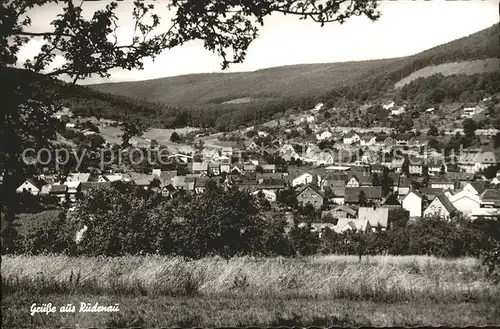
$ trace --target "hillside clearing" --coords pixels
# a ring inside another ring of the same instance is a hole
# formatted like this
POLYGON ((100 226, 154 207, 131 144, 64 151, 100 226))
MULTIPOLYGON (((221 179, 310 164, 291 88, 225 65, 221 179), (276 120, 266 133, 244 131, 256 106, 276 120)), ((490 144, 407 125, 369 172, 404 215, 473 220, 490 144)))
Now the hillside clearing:
POLYGON ((448 63, 428 66, 413 73, 396 83, 394 88, 400 88, 405 85, 418 78, 423 78, 431 76, 435 74, 441 74, 444 76, 448 76, 458 74, 463 74, 470 75, 496 71, 500 70, 500 59, 496 58, 489 58, 491 59, 482 60, 448 63))

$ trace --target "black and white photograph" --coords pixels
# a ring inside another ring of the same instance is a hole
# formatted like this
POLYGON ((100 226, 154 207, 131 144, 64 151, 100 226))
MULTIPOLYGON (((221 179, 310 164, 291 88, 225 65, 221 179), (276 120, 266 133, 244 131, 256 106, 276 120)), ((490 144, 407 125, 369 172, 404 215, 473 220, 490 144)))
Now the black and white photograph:
POLYGON ((401 0, 123 0, 0 0, 0 116, 1 300, 1 328, 285 328, 467 326, 500 326, 500 4, 498 0, 401 0))

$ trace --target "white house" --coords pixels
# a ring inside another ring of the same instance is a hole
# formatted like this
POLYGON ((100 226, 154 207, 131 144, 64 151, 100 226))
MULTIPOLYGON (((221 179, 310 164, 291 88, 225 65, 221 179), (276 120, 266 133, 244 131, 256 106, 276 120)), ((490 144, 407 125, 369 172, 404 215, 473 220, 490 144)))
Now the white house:
POLYGON ((71 181, 84 183, 88 182, 90 177, 90 173, 70 173, 66 179, 67 182, 71 182, 71 181))
POLYGON ((42 188, 42 187, 47 183, 42 180, 35 178, 29 178, 15 190, 17 191, 15 192, 20 193, 27 192, 32 194, 33 195, 38 195, 42 188))
POLYGON ((301 117, 300 120, 301 124, 303 122, 311 123, 315 121, 315 117, 312 115, 308 115, 310 116, 301 117))
POLYGON ((108 175, 99 175, 98 180, 98 182, 102 183, 103 182, 109 182, 120 181, 124 180, 123 175, 121 174, 110 174, 108 175))
POLYGON ((275 202, 276 200, 276 191, 272 190, 264 189, 261 189, 254 191, 250 194, 257 196, 259 193, 263 193, 264 197, 269 201, 271 202, 275 202))
POLYGON ((450 220, 452 216, 457 210, 455 207, 448 199, 444 194, 440 194, 434 198, 427 208, 423 212, 424 217, 433 216, 437 216, 443 219, 450 220))
POLYGON ((67 186, 67 191, 72 202, 76 202, 77 200, 77 193, 80 191, 81 187, 81 182, 77 181, 71 181, 69 182, 64 182, 64 185, 67 186))
POLYGON ((405 113, 405 108, 402 106, 396 109, 392 109, 391 111, 391 115, 393 116, 397 116, 402 114, 405 113))
POLYGON ((314 176, 310 173, 306 172, 298 176, 292 180, 292 186, 294 187, 300 185, 306 185, 312 182, 314 176))
POLYGON ((490 182, 490 184, 495 186, 500 185, 500 179, 498 177, 494 177, 490 182))
POLYGON ((463 109, 463 112, 462 117, 465 118, 470 118, 477 114, 478 114, 484 111, 484 109, 478 106, 474 106, 476 107, 468 107, 463 109))
POLYGON ((456 209, 466 215, 471 215, 475 209, 480 207, 481 201, 479 195, 473 192, 464 189, 464 190, 460 192, 449 197, 450 201, 456 209))
POLYGON ((311 123, 315 121, 315 117, 312 115, 306 117, 306 122, 311 123))
POLYGON ((359 142, 360 140, 360 136, 355 132, 351 131, 344 135, 343 139, 343 143, 347 145, 351 145, 359 142))
POLYGON ((360 139, 360 145, 363 146, 371 146, 375 144, 376 142, 376 136, 365 136, 360 139))
POLYGON ((415 191, 411 191, 403 198, 402 202, 402 206, 405 210, 409 211, 409 216, 413 218, 422 216, 422 196, 419 192, 415 191))
POLYGON ((342 218, 339 218, 337 222, 337 223, 333 229, 336 233, 342 233, 346 231, 352 230, 353 231, 365 232, 370 229, 370 224, 368 220, 366 219, 343 218, 342 218))
POLYGON ((473 182, 468 182, 463 188, 463 190, 471 193, 476 195, 480 195, 482 193, 486 190, 484 183, 480 181, 471 181, 473 182))
POLYGON ((391 102, 391 103, 384 105, 383 106, 384 109, 387 110, 391 109, 395 106, 395 102, 391 102))
POLYGON ((316 113, 321 110, 324 105, 323 103, 318 103, 314 108, 313 110, 312 108, 312 112, 316 113))
POLYGON ((435 189, 450 190, 454 190, 455 188, 455 183, 451 180, 448 179, 444 177, 440 177, 430 182, 430 187, 435 189))
POLYGON ((328 139, 332 137, 332 133, 327 130, 325 130, 320 133, 316 134, 316 139, 320 141, 328 139))

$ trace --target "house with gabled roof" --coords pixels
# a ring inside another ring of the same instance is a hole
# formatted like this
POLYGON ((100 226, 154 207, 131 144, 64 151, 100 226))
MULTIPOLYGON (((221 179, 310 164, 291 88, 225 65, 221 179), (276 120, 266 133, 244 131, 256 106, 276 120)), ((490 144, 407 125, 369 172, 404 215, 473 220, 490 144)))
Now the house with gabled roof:
POLYGON ((326 140, 332 137, 332 133, 331 132, 327 130, 324 130, 317 134, 316 133, 316 138, 319 142, 320 141, 326 140))
POLYGON ((440 189, 445 190, 454 190, 456 185, 455 182, 449 179, 445 176, 439 176, 432 180, 431 179, 429 186, 432 188, 440 189))
POLYGON ((67 176, 66 181, 69 182, 74 181, 84 183, 84 182, 88 182, 90 177, 90 173, 71 173, 67 176))
POLYGON ((345 187, 345 198, 344 203, 350 205, 355 205, 359 204, 359 197, 361 192, 365 193, 366 200, 368 204, 373 204, 377 203, 381 201, 383 197, 382 192, 382 188, 379 186, 368 186, 364 187, 345 187))
POLYGON ((161 190, 162 196, 163 196, 167 198, 172 198, 176 196, 178 192, 178 190, 170 183, 168 184, 163 186, 161 190))
POLYGON ((404 133, 406 134, 401 134, 397 135, 395 139, 396 141, 396 145, 401 146, 409 146, 414 144, 415 140, 413 133, 404 133))
POLYGON ((333 191, 334 197, 330 199, 334 204, 343 205, 345 202, 345 192, 346 188, 342 186, 338 186, 340 187, 335 187, 331 188, 332 193, 333 191))
POLYGON ((347 231, 356 231, 360 232, 365 233, 371 229, 370 223, 367 219, 349 218, 339 218, 338 221, 333 230, 338 234, 343 233, 347 231))
POLYGON ((204 175, 208 174, 209 167, 209 163, 207 162, 191 162, 187 164, 187 171, 194 174, 203 175, 204 173, 204 175))
POLYGON ((457 209, 443 193, 441 193, 435 197, 432 201, 424 211, 424 217, 436 216, 445 220, 449 220, 457 213, 457 209))
POLYGON ((66 200, 68 192, 68 188, 66 185, 62 184, 52 184, 54 185, 50 185, 49 194, 48 192, 49 195, 57 197, 59 199, 59 203, 63 203, 66 200))
POLYGON ((366 174, 363 174, 359 173, 358 175, 354 174, 350 177, 345 186, 348 187, 356 187, 369 186, 373 186, 373 180, 371 176, 366 174))
POLYGON ((439 188, 424 188, 420 189, 421 194, 429 201, 431 201, 438 195, 442 193, 443 193, 443 189, 439 188))
POLYGON ((492 166, 498 165, 498 162, 494 153, 490 151, 486 152, 476 152, 476 150, 471 150, 469 149, 462 153, 458 158, 458 167, 463 171, 470 173, 476 173, 487 168, 487 167, 492 166))
POLYGON ((200 176, 202 177, 196 177, 195 180, 194 187, 195 193, 197 193, 199 194, 204 192, 207 183, 210 179, 211 178, 204 176, 200 176))
POLYGON ((212 161, 208 163, 208 173, 216 176, 219 175, 220 175, 220 162, 216 161, 212 161))
POLYGON ((375 140, 375 144, 373 144, 380 147, 383 146, 390 146, 395 145, 396 142, 395 141, 392 137, 385 135, 378 135, 375 140))
POLYGON ((356 132, 352 131, 350 131, 343 136, 343 143, 347 145, 351 145, 359 142, 360 141, 360 137, 356 132))
POLYGON ((166 171, 162 170, 161 172, 160 170, 160 175, 154 175, 159 178, 162 185, 167 185, 172 183, 173 178, 177 175, 177 171, 176 170, 166 171))
POLYGON ((252 192, 250 194, 258 197, 261 193, 262 194, 264 198, 270 202, 275 202, 277 198, 276 191, 274 190, 261 189, 257 187, 257 189, 252 192))
POLYGON ((331 214, 333 218, 356 218, 357 210, 350 207, 343 205, 338 205, 340 206, 336 206, 332 209, 323 211, 321 216, 322 218, 326 216, 327 214, 331 214))
POLYGON ((389 192, 385 197, 384 196, 380 202, 380 206, 382 207, 393 208, 402 208, 401 203, 398 198, 396 194, 389 192))
POLYGON ((456 209, 466 215, 471 215, 475 208, 480 208, 481 202, 479 195, 474 192, 470 190, 465 190, 465 189, 457 193, 448 197, 450 201, 455 207, 456 209))
POLYGON ((470 181, 472 182, 468 182, 463 188, 464 191, 467 191, 473 194, 478 195, 482 194, 486 189, 487 188, 485 182, 481 181, 470 181))
POLYGON ((325 198, 322 192, 315 186, 311 184, 309 184, 297 190, 297 200, 300 205, 305 206, 309 203, 310 204, 317 209, 321 208, 324 202, 325 202, 325 198))
POLYGON ((328 187, 333 190, 334 187, 345 187, 348 176, 344 173, 329 173, 323 178, 321 182, 321 186, 323 190, 327 187, 328 187))
POLYGON ((481 200, 481 207, 484 208, 500 208, 500 190, 494 189, 487 189, 479 196, 481 200))
POLYGON ((423 198, 422 194, 419 192, 415 190, 411 190, 402 200, 402 206, 405 210, 409 211, 410 218, 415 218, 420 217, 422 216, 423 198))
POLYGON ((260 149, 260 146, 253 140, 252 140, 245 142, 245 144, 246 150, 251 151, 256 151, 260 149))
POLYGON ((306 185, 312 182, 314 177, 313 173, 305 172, 301 174, 292 179, 292 187, 298 186, 301 185, 306 185))
POLYGON ((500 185, 500 178, 498 177, 493 177, 495 178, 491 179, 489 183, 491 184, 489 185, 496 186, 500 185))
POLYGON ((15 192, 20 193, 27 192, 33 195, 38 195, 44 185, 46 185, 46 182, 40 179, 36 178, 29 178, 15 190, 17 191, 15 192))
POLYGON ((389 214, 390 208, 386 208, 373 206, 374 207, 360 207, 358 210, 358 219, 367 220, 371 227, 372 231, 381 230, 385 230, 389 229, 389 214))
POLYGON ((360 145, 363 146, 370 146, 375 145, 377 137, 372 135, 366 135, 360 138, 360 145))

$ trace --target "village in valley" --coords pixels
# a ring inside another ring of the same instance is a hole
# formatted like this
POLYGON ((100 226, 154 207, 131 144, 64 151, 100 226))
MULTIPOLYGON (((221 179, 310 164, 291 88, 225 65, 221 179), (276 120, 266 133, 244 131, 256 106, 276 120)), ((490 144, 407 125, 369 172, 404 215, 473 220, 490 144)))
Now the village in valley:
MULTIPOLYGON (((401 217, 411 221, 423 217, 439 217, 447 221, 459 216, 473 220, 480 218, 495 218, 500 215, 500 178, 497 174, 498 161, 492 145, 499 134, 498 129, 456 128, 432 132, 435 128, 419 131, 415 129, 405 131, 384 127, 359 128, 331 126, 327 118, 337 109, 328 109, 321 102, 313 109, 260 125, 223 133, 216 133, 201 129, 185 129, 181 132, 154 129, 156 139, 146 138, 152 134, 148 130, 129 139, 129 147, 122 149, 118 144, 122 135, 119 122, 105 119, 75 117, 67 107, 54 116, 64 124, 63 135, 70 136, 76 141, 84 139, 98 151, 107 148, 127 159, 134 149, 156 154, 152 163, 150 158, 134 165, 108 161, 102 169, 96 164, 103 159, 87 158, 78 172, 72 167, 62 176, 52 168, 38 166, 38 174, 28 177, 17 189, 17 193, 26 193, 73 211, 78 200, 85 197, 88 191, 108 186, 115 181, 132 182, 171 200, 187 194, 202 194, 210 183, 228 188, 237 187, 268 203, 267 213, 284 213, 290 225, 307 228, 320 234, 327 228, 339 233, 349 230, 361 232, 391 229, 391 220, 401 217), (441 142, 444 138, 458 139, 464 135, 485 146, 446 150, 441 142), (158 153, 163 153, 159 162, 158 153)), ((462 107, 456 117, 459 122, 471 121, 485 110, 490 98, 472 107, 462 107)), ((382 105, 389 118, 396 118, 405 113, 405 107, 389 102, 382 105)), ((433 107, 425 112, 434 112, 433 107)))

